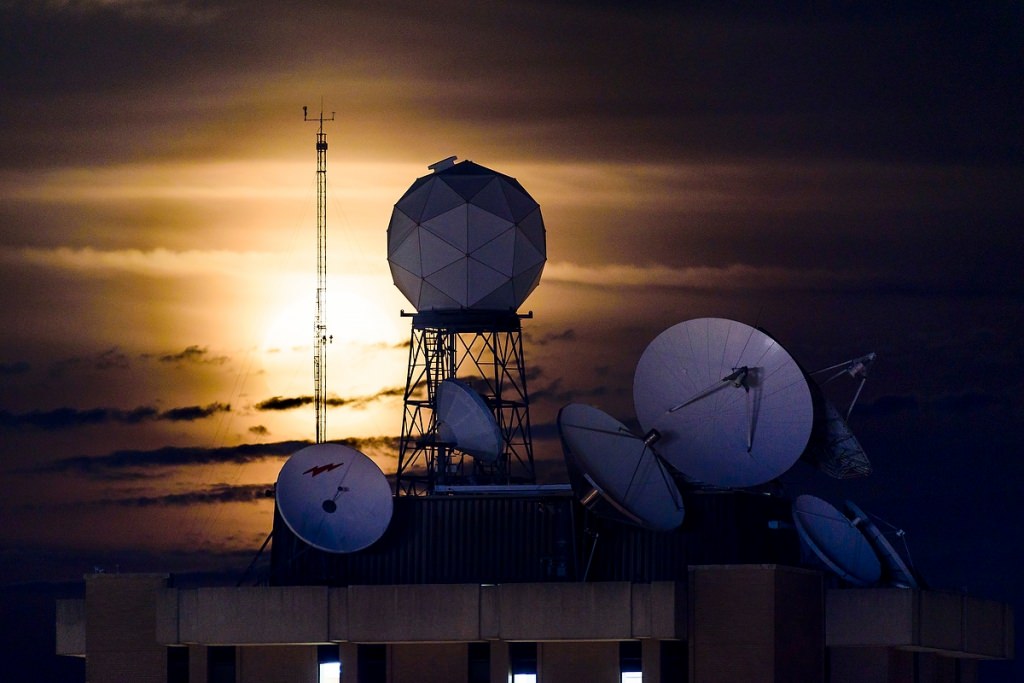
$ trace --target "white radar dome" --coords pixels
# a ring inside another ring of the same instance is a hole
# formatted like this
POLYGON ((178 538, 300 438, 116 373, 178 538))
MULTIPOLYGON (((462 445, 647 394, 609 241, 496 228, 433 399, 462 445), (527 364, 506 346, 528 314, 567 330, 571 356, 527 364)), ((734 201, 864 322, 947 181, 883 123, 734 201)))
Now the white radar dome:
POLYGON ((539 205, 515 179, 469 161, 455 163, 453 157, 431 166, 434 172, 416 180, 395 205, 388 229, 388 259, 394 283, 418 311, 447 310, 517 310, 539 282, 546 258, 545 230, 539 205))

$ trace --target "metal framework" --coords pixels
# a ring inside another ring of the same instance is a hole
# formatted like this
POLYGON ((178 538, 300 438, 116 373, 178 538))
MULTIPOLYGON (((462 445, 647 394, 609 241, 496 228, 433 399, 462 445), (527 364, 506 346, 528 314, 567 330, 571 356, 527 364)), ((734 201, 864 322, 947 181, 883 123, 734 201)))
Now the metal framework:
POLYGON ((433 493, 438 486, 467 484, 480 485, 503 485, 535 482, 535 477, 521 323, 522 316, 513 312, 468 311, 436 311, 402 315, 413 318, 396 482, 397 495, 425 495, 433 493), (504 445, 503 453, 493 464, 484 463, 437 442, 435 409, 438 384, 449 378, 457 378, 471 384, 483 397, 499 425, 504 445))
POLYGON ((316 184, 317 188, 317 277, 316 308, 314 320, 314 353, 313 360, 315 428, 315 442, 319 444, 326 442, 326 346, 332 339, 327 333, 326 312, 327 268, 327 229, 326 206, 327 140, 323 127, 324 121, 333 121, 335 117, 334 111, 329 118, 324 118, 322 104, 319 117, 309 117, 307 107, 303 107, 304 121, 318 123, 316 148, 317 156, 316 184))

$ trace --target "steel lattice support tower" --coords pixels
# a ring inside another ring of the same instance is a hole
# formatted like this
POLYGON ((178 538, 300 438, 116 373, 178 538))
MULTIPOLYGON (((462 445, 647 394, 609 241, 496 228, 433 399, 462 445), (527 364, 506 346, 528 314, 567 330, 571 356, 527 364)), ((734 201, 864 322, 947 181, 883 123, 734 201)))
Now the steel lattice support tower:
POLYGON ((522 316, 513 312, 475 311, 434 311, 408 315, 412 320, 408 368, 404 399, 403 422, 396 479, 396 492, 400 495, 421 495, 433 493, 436 486, 459 484, 499 485, 535 482, 535 477, 521 323, 522 316), (435 409, 438 386, 444 379, 458 378, 473 385, 493 413, 502 435, 504 450, 495 463, 487 464, 437 443, 435 409))
POLYGON ((326 197, 327 153, 328 145, 323 127, 324 121, 334 121, 334 113, 328 118, 324 117, 322 106, 319 117, 313 118, 308 117, 307 108, 303 107, 305 121, 319 122, 316 145, 317 159, 316 181, 317 191, 317 279, 316 306, 314 322, 314 355, 313 359, 315 428, 315 442, 319 444, 326 442, 326 348, 330 339, 327 333, 326 312, 327 266, 327 232, 326 197))

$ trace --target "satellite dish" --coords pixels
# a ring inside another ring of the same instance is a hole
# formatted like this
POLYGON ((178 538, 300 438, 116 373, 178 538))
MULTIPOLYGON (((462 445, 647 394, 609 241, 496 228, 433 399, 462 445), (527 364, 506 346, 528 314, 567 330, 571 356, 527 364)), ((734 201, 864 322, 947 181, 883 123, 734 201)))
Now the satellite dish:
POLYGON ((793 520, 801 541, 822 563, 842 579, 859 586, 869 586, 877 583, 881 575, 881 566, 875 553, 864 534, 842 513, 826 501, 811 495, 801 495, 793 502, 793 520))
POLYGON ((729 487, 753 486, 775 479, 793 466, 808 445, 814 421, 814 406, 806 376, 797 363, 779 343, 764 332, 739 322, 714 317, 684 321, 665 330, 648 345, 639 362, 634 379, 634 400, 637 417, 644 430, 660 432, 659 452, 671 465, 688 476, 711 485, 729 487))
POLYGON ((431 166, 433 173, 417 179, 395 205, 387 232, 388 260, 394 283, 418 311, 443 310, 487 310, 516 311, 538 284, 546 259, 545 230, 539 205, 515 179, 469 161, 454 163, 454 156, 431 166))
POLYGON ((590 486, 583 496, 583 503, 589 507, 599 499, 603 499, 629 520, 639 525, 656 530, 670 530, 680 526, 684 517, 684 507, 681 495, 671 476, 648 442, 634 434, 623 424, 596 408, 581 404, 569 404, 561 409, 558 416, 558 426, 566 456, 575 462, 590 486))
POLYGON ((868 372, 876 357, 873 352, 861 357, 833 365, 811 373, 812 377, 828 372, 835 372, 816 387, 820 407, 811 445, 805 455, 823 472, 835 478, 846 479, 865 477, 871 474, 872 466, 863 448, 848 425, 849 416, 865 384, 868 372), (860 380, 853 397, 844 416, 831 401, 824 396, 822 387, 843 376, 848 376, 860 380))
POLYGON ((494 416, 478 392, 465 383, 455 379, 445 379, 438 385, 436 399, 437 434, 441 441, 484 462, 490 463, 496 461, 503 451, 503 441, 502 434, 494 416))
POLYGON ((303 448, 290 457, 279 474, 276 486, 277 509, 288 527, 300 538, 313 547, 332 553, 346 553, 361 550, 378 540, 386 530, 392 516, 393 504, 390 486, 380 468, 369 458, 355 449, 340 444, 322 443, 303 448))
POLYGON ((914 572, 900 554, 892 545, 883 533, 863 511, 851 501, 846 501, 845 506, 847 511, 852 517, 852 524, 863 533, 882 561, 887 571, 889 581, 893 586, 915 589, 919 588, 919 583, 914 572))
POLYGON ((838 479, 850 479, 866 477, 872 473, 872 466, 863 448, 851 430, 847 422, 832 402, 822 398, 821 424, 816 425, 815 433, 806 455, 824 473, 838 479))

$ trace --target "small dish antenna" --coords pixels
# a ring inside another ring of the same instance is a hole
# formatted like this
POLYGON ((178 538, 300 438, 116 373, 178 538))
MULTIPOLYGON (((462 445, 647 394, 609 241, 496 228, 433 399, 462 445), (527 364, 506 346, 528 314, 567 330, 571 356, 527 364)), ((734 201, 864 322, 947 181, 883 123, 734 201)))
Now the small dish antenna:
POLYGON ((797 497, 792 506, 794 524, 803 545, 829 569, 842 579, 857 586, 869 586, 877 584, 881 576, 881 565, 870 543, 852 521, 828 502, 814 496, 805 494, 797 497))
POLYGON ((685 321, 666 329, 648 345, 638 364, 634 379, 634 403, 639 422, 645 431, 656 431, 662 436, 658 444, 659 453, 681 473, 710 485, 726 487, 754 486, 775 479, 793 466, 807 447, 814 421, 814 407, 810 388, 802 368, 776 340, 758 329, 736 321, 717 318, 702 318, 685 321))
POLYGON ((566 457, 572 460, 582 473, 587 485, 581 496, 582 503, 599 514, 598 502, 604 500, 628 520, 638 525, 655 530, 672 530, 682 523, 685 511, 681 495, 670 474, 653 449, 657 434, 644 438, 635 435, 623 424, 595 407, 581 404, 568 404, 560 410, 557 421, 566 457))
POLYGON ((380 538, 388 527, 392 515, 393 505, 390 486, 380 468, 369 457, 354 449, 340 444, 322 443, 303 448, 290 457, 279 474, 276 486, 277 508, 286 524, 298 537, 315 548, 332 553, 350 553, 366 548, 380 538))
MULTIPOLYGON (((884 565, 889 583, 896 587, 919 589, 919 583, 910 565, 889 541, 887 537, 864 511, 851 501, 846 501, 845 506, 848 513, 852 518, 852 524, 862 532, 881 560, 884 565)), ((898 529, 895 534, 905 541, 903 529, 898 529)))
POLYGON ((503 441, 501 431, 493 414, 488 407, 481 395, 464 382, 454 379, 445 379, 438 385, 436 399, 437 434, 440 442, 466 453, 483 462, 490 463, 495 462, 503 451, 503 441))

